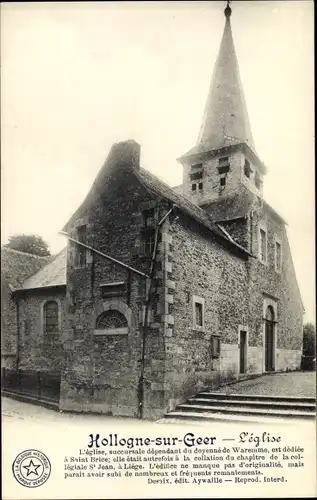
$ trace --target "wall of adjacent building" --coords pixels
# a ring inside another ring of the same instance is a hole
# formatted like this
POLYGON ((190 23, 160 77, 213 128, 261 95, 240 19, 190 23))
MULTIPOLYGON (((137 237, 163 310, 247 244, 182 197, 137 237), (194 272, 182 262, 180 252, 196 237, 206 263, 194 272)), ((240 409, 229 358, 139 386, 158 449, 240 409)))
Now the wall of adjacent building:
POLYGON ((2 367, 7 368, 14 368, 16 364, 17 327, 16 308, 16 303, 12 297, 12 293, 10 287, 5 279, 1 279, 1 357, 2 367))
POLYGON ((64 360, 62 344, 62 338, 66 325, 65 291, 52 290, 48 291, 44 289, 35 292, 29 292, 17 298, 19 310, 19 349, 18 347, 19 369, 27 371, 38 371, 58 373, 62 370, 64 360), (43 308, 46 302, 52 300, 56 301, 59 305, 59 333, 49 334, 45 333, 44 324, 43 308))

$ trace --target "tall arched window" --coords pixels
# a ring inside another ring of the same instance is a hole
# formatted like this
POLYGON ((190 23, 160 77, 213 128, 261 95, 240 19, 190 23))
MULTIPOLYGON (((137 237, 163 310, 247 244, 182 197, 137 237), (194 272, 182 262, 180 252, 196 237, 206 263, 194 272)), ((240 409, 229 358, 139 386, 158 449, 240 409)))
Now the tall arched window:
POLYGON ((59 306, 57 302, 53 300, 52 300, 45 302, 43 311, 44 313, 44 333, 58 333, 59 331, 59 306))
POLYGON ((120 312, 111 308, 110 310, 106 311, 99 315, 96 321, 96 327, 95 334, 103 335, 104 334, 121 334, 128 333, 128 323, 126 317, 120 312))

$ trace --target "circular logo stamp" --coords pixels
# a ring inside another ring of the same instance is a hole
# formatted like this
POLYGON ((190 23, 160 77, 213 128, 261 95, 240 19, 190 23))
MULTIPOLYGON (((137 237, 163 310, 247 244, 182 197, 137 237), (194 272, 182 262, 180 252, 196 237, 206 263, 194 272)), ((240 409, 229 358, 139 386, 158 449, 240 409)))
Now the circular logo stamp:
POLYGON ((20 453, 15 459, 12 465, 13 474, 16 479, 21 485, 32 488, 40 486, 48 480, 51 470, 51 465, 49 460, 45 454, 37 450, 30 449, 32 450, 26 450, 20 453))

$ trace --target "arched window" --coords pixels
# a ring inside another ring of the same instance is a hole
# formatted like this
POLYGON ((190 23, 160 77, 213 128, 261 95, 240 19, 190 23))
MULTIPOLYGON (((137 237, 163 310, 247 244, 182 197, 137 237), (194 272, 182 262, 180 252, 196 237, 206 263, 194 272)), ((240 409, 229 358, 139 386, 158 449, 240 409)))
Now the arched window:
POLYGON ((266 312, 266 320, 272 322, 274 321, 274 310, 272 306, 268 306, 266 312))
POLYGON ((121 334, 128 333, 128 323, 126 317, 120 312, 111 308, 110 310, 106 311, 99 315, 96 321, 96 327, 95 334, 121 334))
POLYGON ((59 331, 59 307, 57 302, 52 300, 48 301, 44 304, 44 333, 58 333, 59 331))

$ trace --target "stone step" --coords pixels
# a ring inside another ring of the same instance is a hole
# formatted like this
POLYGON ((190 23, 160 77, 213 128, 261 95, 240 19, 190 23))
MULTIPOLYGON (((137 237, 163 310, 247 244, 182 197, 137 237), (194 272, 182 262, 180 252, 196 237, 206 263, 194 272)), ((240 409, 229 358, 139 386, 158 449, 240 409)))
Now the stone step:
POLYGON ((267 400, 263 401, 253 400, 241 400, 234 398, 229 397, 221 399, 213 398, 202 398, 198 396, 193 398, 189 398, 186 402, 188 404, 199 404, 211 406, 211 407, 220 405, 228 407, 236 407, 245 406, 257 408, 279 409, 298 410, 316 412, 316 405, 313 403, 299 402, 295 402, 267 400))
POLYGON ((204 391, 200 393, 195 397, 201 398, 214 399, 218 399, 218 400, 231 398, 236 400, 269 401, 275 402, 304 403, 316 404, 316 397, 302 397, 282 396, 260 395, 250 394, 220 393, 208 391, 204 391))
POLYGON ((284 425, 294 425, 294 421, 300 425, 304 423, 305 419, 300 418, 287 419, 277 416, 271 416, 266 414, 266 416, 260 415, 247 415, 239 414, 239 415, 227 413, 210 412, 206 413, 184 412, 175 410, 165 414, 164 418, 160 419, 157 423, 168 424, 187 424, 191 422, 195 423, 195 425, 203 425, 207 422, 226 422, 241 423, 245 422, 250 423, 258 423, 262 424, 266 423, 284 425))
POLYGON ((59 405, 58 403, 45 398, 39 399, 27 394, 12 392, 14 391, 2 390, 2 395, 6 397, 9 397, 16 400, 48 408, 54 410, 59 411, 59 405))
MULTIPOLYGON (((253 415, 261 415, 278 416, 286 418, 300 417, 301 418, 315 418, 315 414, 311 412, 302 410, 272 409, 251 408, 247 407, 241 407, 229 408, 225 406, 218 405, 214 407, 208 406, 207 405, 189 404, 184 403, 177 406, 175 411, 179 411, 182 413, 189 413, 193 412, 198 413, 211 413, 216 412, 225 414, 232 413, 236 414, 253 415)), ((171 414, 167 414, 168 416, 171 414)))

